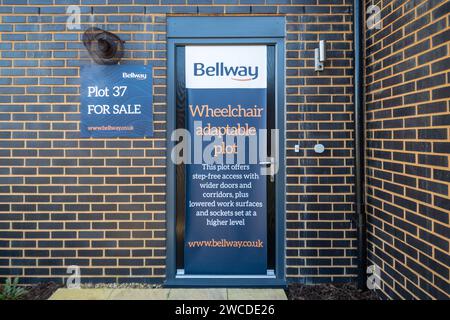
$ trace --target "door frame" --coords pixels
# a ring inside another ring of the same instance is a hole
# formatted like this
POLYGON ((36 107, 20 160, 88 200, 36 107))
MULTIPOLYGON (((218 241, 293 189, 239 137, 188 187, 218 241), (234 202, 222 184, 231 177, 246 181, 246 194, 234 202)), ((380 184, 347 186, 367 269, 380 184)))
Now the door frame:
POLYGON ((169 287, 185 287, 189 286, 210 287, 273 287, 286 285, 285 272, 286 230, 285 187, 286 183, 285 170, 285 125, 286 121, 285 108, 285 17, 279 16, 247 16, 227 17, 219 16, 215 17, 207 16, 196 17, 186 16, 169 16, 167 20, 167 68, 167 105, 166 176, 166 279, 164 284, 169 287), (277 196, 277 202, 275 208, 275 271, 273 276, 232 275, 228 276, 207 276, 177 275, 176 264, 176 182, 175 165, 171 160, 171 151, 175 144, 171 139, 171 134, 176 127, 175 56, 175 48, 179 45, 191 45, 200 44, 204 45, 215 44, 231 45, 235 44, 250 45, 255 44, 275 46, 275 113, 276 119, 274 128, 279 129, 279 170, 275 177, 275 192, 277 196))

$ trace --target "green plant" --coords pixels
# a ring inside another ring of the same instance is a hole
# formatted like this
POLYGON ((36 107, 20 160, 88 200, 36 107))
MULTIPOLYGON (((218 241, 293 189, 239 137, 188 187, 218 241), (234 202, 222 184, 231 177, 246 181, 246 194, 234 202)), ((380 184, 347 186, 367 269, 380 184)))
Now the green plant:
POLYGON ((19 287, 18 284, 19 279, 17 277, 13 280, 10 279, 12 278, 7 278, 4 285, 2 287, 0 293, 0 300, 18 300, 22 298, 27 292, 28 291, 23 288, 19 287))

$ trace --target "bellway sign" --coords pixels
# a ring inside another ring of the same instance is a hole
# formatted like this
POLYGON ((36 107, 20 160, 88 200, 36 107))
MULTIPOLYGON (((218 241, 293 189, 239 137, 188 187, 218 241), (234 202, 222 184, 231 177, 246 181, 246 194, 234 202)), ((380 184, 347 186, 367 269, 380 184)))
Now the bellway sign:
MULTIPOLYGON (((197 164, 186 165, 186 193, 187 203, 185 224, 184 269, 186 275, 267 275, 267 178, 260 175, 260 164, 250 164, 248 160, 241 165, 197 164)), ((267 49, 265 45, 245 46, 186 46, 185 69, 187 96, 186 128, 194 135, 214 137, 225 136, 222 141, 235 140, 237 135, 243 133, 245 137, 256 136, 259 129, 267 130, 267 49)), ((244 156, 251 152, 247 141, 242 151, 234 142, 214 148, 214 156, 227 155, 237 156, 239 151, 244 156)), ((205 139, 203 146, 205 151, 211 140, 205 139)))
POLYGON ((129 65, 115 65, 111 66, 93 65, 82 67, 81 72, 81 118, 80 129, 82 137, 144 137, 153 135, 152 94, 152 71, 151 66, 129 65))

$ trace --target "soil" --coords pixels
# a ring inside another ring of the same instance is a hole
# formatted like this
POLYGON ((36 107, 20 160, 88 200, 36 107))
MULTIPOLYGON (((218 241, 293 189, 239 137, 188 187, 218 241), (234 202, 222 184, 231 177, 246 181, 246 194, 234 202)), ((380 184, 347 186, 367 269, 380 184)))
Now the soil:
POLYGON ((49 282, 47 283, 40 283, 26 288, 28 292, 24 295, 22 299, 25 300, 47 300, 55 291, 63 286, 62 284, 58 284, 53 282, 49 282))
POLYGON ((348 284, 319 284, 315 285, 293 284, 289 284, 288 288, 286 292, 289 300, 380 300, 374 291, 364 291, 357 289, 355 284, 350 283, 348 284))

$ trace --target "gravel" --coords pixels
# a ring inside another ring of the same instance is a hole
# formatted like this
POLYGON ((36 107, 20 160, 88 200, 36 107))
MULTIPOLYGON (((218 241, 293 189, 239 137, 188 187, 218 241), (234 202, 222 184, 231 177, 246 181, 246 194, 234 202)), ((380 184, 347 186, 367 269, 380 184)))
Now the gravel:
POLYGON ((21 298, 24 300, 46 300, 58 289, 63 287, 63 285, 52 282, 47 282, 49 283, 41 283, 31 286, 26 287, 27 293, 21 298))
POLYGON ((96 284, 91 283, 87 283, 85 284, 81 284, 81 288, 85 289, 100 288, 122 289, 152 289, 161 288, 161 285, 152 284, 138 283, 94 283, 96 284))
POLYGON ((380 300, 374 291, 364 291, 357 289, 356 285, 352 283, 346 284, 320 284, 314 285, 294 284, 290 284, 286 292, 289 300, 380 300))

